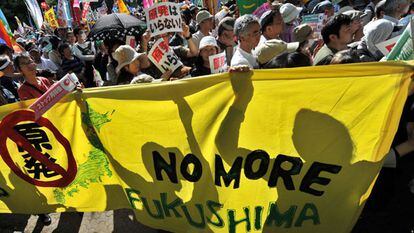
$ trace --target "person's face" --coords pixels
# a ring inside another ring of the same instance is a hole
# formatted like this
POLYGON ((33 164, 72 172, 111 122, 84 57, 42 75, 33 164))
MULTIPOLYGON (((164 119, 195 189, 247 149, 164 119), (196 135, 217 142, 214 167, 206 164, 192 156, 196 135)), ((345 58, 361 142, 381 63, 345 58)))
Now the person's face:
POLYGON ((352 36, 353 34, 351 29, 351 25, 342 25, 339 32, 339 38, 338 36, 337 41, 342 45, 346 45, 352 42, 352 36))
POLYGON ((40 53, 37 51, 32 51, 29 53, 33 60, 37 62, 41 60, 40 57, 41 59, 40 53))
POLYGON ((72 53, 70 49, 71 48, 65 48, 63 51, 63 56, 67 59, 71 59, 72 57, 72 53))
POLYGON ((207 19, 203 21, 200 25, 200 28, 204 28, 206 30, 212 30, 214 26, 214 22, 212 18, 208 19, 207 19))
POLYGON ((127 66, 127 71, 135 76, 140 72, 140 63, 139 59, 135 59, 134 61, 127 66))
POLYGON ((241 36, 241 42, 244 43, 248 44, 252 49, 256 47, 258 44, 259 43, 261 34, 260 30, 260 26, 258 23, 254 23, 250 25, 249 25, 247 29, 247 33, 243 36, 241 36))
POLYGON ((351 23, 351 30, 352 34, 356 33, 361 27, 362 29, 362 21, 359 19, 354 19, 356 20, 352 20, 351 23))
POLYGON ((279 14, 278 14, 274 16, 273 23, 270 25, 266 27, 266 32, 270 39, 274 39, 278 38, 278 37, 283 30, 284 23, 283 20, 282 16, 279 14))
POLYGON ((227 46, 233 46, 234 42, 234 31, 230 30, 224 30, 220 36, 220 41, 227 46))
POLYGON ((67 39, 70 44, 75 44, 76 42, 76 38, 73 33, 68 33, 67 35, 67 39))
POLYGON ((30 58, 21 58, 19 64, 20 70, 23 75, 23 76, 27 77, 36 76, 36 65, 34 61, 30 58))
POLYGON ((86 32, 82 30, 82 32, 81 30, 77 36, 77 40, 79 41, 83 41, 86 40, 86 32))
POLYGON ((203 61, 209 61, 209 57, 213 55, 217 54, 217 48, 214 46, 207 46, 202 49, 201 48, 200 55, 202 57, 203 61))

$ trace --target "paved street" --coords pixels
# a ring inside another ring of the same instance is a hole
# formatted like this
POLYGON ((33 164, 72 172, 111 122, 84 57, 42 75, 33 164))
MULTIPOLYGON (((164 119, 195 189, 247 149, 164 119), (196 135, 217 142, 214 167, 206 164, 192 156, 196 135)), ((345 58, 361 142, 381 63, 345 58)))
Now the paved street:
POLYGON ((49 214, 52 218, 52 224, 49 226, 45 226, 40 222, 38 222, 38 217, 34 215, 10 214, 0 214, 0 233, 25 232, 32 233, 52 233, 50 232, 59 233, 99 233, 122 232, 156 233, 157 231, 138 223, 135 219, 134 213, 130 210, 117 210, 115 211, 110 211, 98 213, 94 212, 90 213, 59 213, 49 214))

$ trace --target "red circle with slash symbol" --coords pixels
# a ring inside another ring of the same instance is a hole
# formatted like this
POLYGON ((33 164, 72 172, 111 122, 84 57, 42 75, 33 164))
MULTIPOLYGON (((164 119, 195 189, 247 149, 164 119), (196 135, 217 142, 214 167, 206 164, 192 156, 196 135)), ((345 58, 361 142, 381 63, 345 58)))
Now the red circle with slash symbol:
POLYGON ((18 110, 6 116, 0 123, 0 154, 4 161, 11 169, 14 173, 27 182, 36 186, 45 187, 67 187, 74 179, 77 172, 77 166, 69 142, 48 119, 41 117, 36 121, 35 120, 35 113, 28 110, 18 110), (41 153, 34 148, 26 139, 12 128, 22 121, 32 121, 43 127, 45 127, 51 131, 57 140, 64 148, 66 152, 68 160, 68 166, 66 170, 59 165, 52 162, 41 153), (60 179, 51 181, 41 181, 30 177, 21 170, 13 161, 7 148, 6 141, 9 138, 19 146, 29 153, 30 156, 39 161, 50 170, 55 172, 62 176, 60 179))

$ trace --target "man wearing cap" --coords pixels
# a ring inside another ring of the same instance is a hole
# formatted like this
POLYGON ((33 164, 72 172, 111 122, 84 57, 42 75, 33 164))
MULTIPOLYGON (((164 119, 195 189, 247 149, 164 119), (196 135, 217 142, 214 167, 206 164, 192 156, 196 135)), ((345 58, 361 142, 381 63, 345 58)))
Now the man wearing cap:
POLYGON ((328 19, 329 18, 332 17, 335 13, 334 6, 330 1, 326 0, 317 4, 312 10, 312 14, 318 14, 322 13, 326 15, 328 19))
POLYGON ((298 50, 303 53, 310 56, 310 54, 309 47, 310 47, 312 43, 310 43, 313 38, 313 30, 311 26, 307 24, 302 24, 294 28, 293 34, 294 32, 294 41, 298 42, 299 44, 299 48, 298 50))
POLYGON ((220 48, 221 51, 225 51, 228 65, 230 65, 236 43, 234 40, 234 27, 235 19, 231 17, 226 17, 222 20, 221 20, 218 26, 218 29, 217 44, 220 48))
POLYGON ((288 43, 293 41, 293 30, 298 24, 298 19, 299 15, 302 10, 302 8, 301 7, 297 7, 294 5, 290 3, 286 3, 281 6, 280 10, 283 20, 285 24, 284 30, 281 35, 281 39, 286 42, 288 42, 288 43))
POLYGON ((278 56, 285 53, 289 53, 294 52, 298 49, 299 45, 299 42, 287 43, 281 40, 276 39, 272 39, 265 42, 257 47, 257 59, 260 67, 262 67, 268 63, 269 61, 278 56))
POLYGON ((206 36, 210 35, 210 32, 213 28, 213 17, 207 10, 203 10, 197 13, 196 19, 198 26, 198 31, 192 35, 194 43, 195 43, 196 47, 199 47, 199 44, 201 40, 204 36, 206 36))
POLYGON ((253 56, 252 51, 258 44, 260 39, 261 34, 260 29, 260 25, 255 16, 247 14, 240 17, 235 21, 234 32, 239 42, 239 45, 236 50, 231 61, 231 66, 238 66, 245 65, 250 67, 251 69, 258 68, 258 64, 256 59, 257 58, 253 56))

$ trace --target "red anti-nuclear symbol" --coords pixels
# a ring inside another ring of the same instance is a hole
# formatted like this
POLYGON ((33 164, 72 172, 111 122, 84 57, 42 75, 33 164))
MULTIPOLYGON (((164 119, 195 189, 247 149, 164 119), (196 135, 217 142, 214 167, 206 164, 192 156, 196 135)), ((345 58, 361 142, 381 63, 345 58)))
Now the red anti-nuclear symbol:
POLYGON ((72 152, 71 147, 69 142, 48 119, 41 117, 35 122, 35 113, 28 110, 18 110, 6 116, 0 123, 0 154, 4 161, 11 169, 14 173, 24 180, 31 184, 42 187, 67 187, 74 179, 77 172, 77 165, 72 152), (57 140, 64 148, 66 152, 68 160, 68 166, 66 170, 59 165, 51 162, 42 153, 38 151, 23 137, 13 129, 14 126, 23 121, 32 121, 37 123, 41 126, 48 128, 53 134, 57 140), (9 138, 19 146, 29 153, 29 155, 43 164, 49 169, 63 176, 60 179, 51 181, 42 181, 31 178, 20 169, 13 161, 7 148, 6 141, 9 138))
POLYGON ((64 80, 64 84, 65 86, 69 86, 70 82, 70 81, 71 80, 68 79, 64 80))

